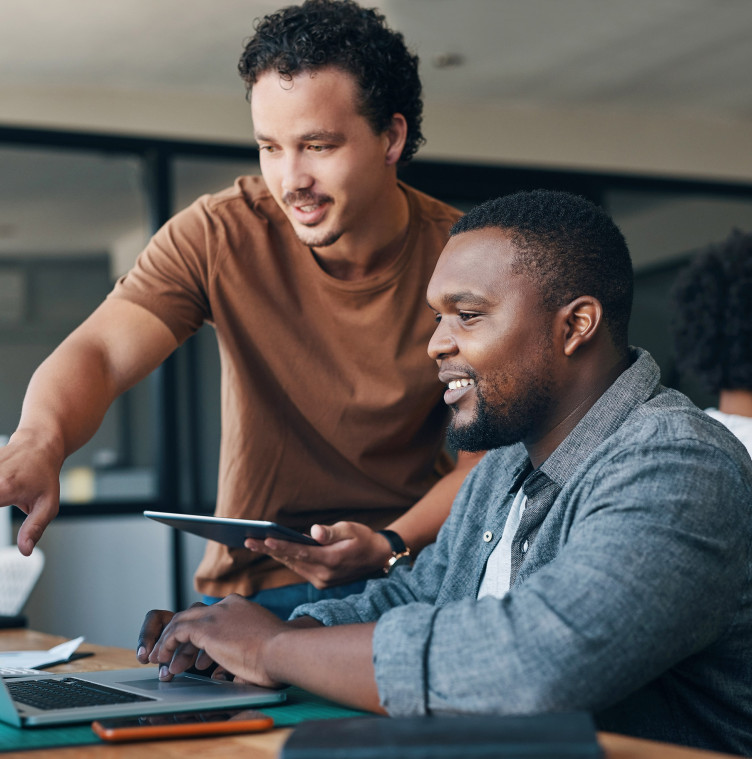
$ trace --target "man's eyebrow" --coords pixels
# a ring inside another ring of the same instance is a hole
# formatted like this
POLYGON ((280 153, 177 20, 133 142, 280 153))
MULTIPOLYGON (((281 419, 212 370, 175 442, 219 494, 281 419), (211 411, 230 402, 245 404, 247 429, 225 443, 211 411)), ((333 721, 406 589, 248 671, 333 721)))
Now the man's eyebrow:
POLYGON ((344 133, 325 130, 320 130, 311 132, 301 135, 299 139, 302 141, 314 141, 337 142, 345 142, 345 137, 344 133))
MULTIPOLYGON (((491 300, 473 291, 461 291, 454 293, 446 294, 441 297, 441 303, 445 305, 455 305, 460 303, 464 306, 479 308, 486 308, 491 304, 491 300)), ((434 307, 427 300, 426 302, 430 309, 434 307)))
MULTIPOLYGON (((326 142, 341 143, 345 141, 345 135, 340 132, 324 130, 318 130, 299 135, 297 139, 301 142, 326 142)), ((258 132, 254 135, 256 142, 275 142, 274 138, 258 132)))
POLYGON ((476 307, 487 307, 491 302, 489 299, 474 291, 458 291, 460 292, 446 294, 442 299, 444 303, 454 305, 461 303, 462 305, 476 307))

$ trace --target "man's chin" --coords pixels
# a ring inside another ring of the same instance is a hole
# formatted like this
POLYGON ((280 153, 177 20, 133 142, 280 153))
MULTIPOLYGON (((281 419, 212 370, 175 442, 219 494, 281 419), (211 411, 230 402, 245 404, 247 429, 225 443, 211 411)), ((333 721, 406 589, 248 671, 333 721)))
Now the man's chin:
POLYGON ((453 421, 448 428, 446 433, 447 443, 450 448, 457 451, 476 452, 487 450, 487 447, 479 434, 476 426, 472 424, 461 426, 456 425, 453 421))
POLYGON ((486 413, 477 413, 473 419, 464 425, 457 425, 457 416, 455 415, 447 429, 446 437, 448 446, 456 451, 477 452, 490 450, 518 443, 523 439, 523 430, 510 427, 506 420, 495 419, 486 413))
POLYGON ((330 246, 336 243, 342 237, 342 232, 335 231, 333 232, 317 232, 311 229, 301 228, 299 225, 296 230, 296 234, 301 243, 311 248, 321 248, 330 246))

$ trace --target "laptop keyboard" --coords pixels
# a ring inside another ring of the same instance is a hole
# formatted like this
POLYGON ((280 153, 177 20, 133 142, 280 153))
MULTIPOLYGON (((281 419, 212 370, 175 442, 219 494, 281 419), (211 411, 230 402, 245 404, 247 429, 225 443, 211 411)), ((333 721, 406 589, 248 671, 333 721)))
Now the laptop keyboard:
POLYGON ((15 701, 44 710, 110 705, 156 700, 145 696, 142 696, 71 678, 57 680, 25 681, 6 682, 6 686, 15 701))

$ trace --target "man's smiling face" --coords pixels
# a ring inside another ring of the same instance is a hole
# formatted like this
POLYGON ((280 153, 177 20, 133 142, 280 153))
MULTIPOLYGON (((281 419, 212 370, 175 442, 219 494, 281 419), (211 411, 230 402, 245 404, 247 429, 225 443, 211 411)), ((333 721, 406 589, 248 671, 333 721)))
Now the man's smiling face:
POLYGON ((427 350, 439 367, 439 380, 448 386, 444 398, 454 413, 448 432, 449 444, 458 449, 472 451, 484 450, 518 442, 533 442, 546 432, 552 403, 551 369, 553 354, 553 314, 543 306, 539 293, 529 278, 512 270, 516 251, 507 232, 494 227, 462 233, 451 238, 442 253, 428 287, 428 303, 437 316, 437 327, 427 350))
POLYGON ((287 80, 274 71, 263 73, 253 87, 251 102, 255 135, 259 145, 261 170, 272 195, 287 216, 300 240, 312 248, 333 246, 344 236, 358 238, 373 220, 377 220, 388 189, 395 187, 394 162, 386 158, 390 141, 386 134, 375 134, 370 124, 358 109, 358 91, 354 76, 334 67, 327 67, 312 72, 304 71, 287 80))

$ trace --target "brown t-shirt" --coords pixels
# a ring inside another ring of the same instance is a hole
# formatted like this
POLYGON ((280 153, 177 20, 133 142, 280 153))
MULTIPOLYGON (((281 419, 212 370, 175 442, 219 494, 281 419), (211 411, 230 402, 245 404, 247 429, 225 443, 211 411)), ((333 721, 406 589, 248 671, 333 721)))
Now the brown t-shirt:
MULTIPOLYGON (((200 198, 157 232, 130 272, 119 281, 111 294, 141 305, 163 320, 181 344, 207 321, 216 328, 222 369, 221 402, 222 426, 216 515, 271 520, 306 532, 312 524, 352 519, 380 529, 414 504, 451 466, 442 451, 446 413, 436 367, 425 351, 435 323, 425 303, 426 286, 459 211, 401 184, 409 201, 410 221, 404 248, 387 268, 358 282, 338 280, 321 270, 308 247, 301 243, 260 177, 242 177, 228 190, 200 198)), ((300 577, 272 559, 210 542, 196 575, 197 590, 208 595, 244 594, 301 581, 300 577)))

